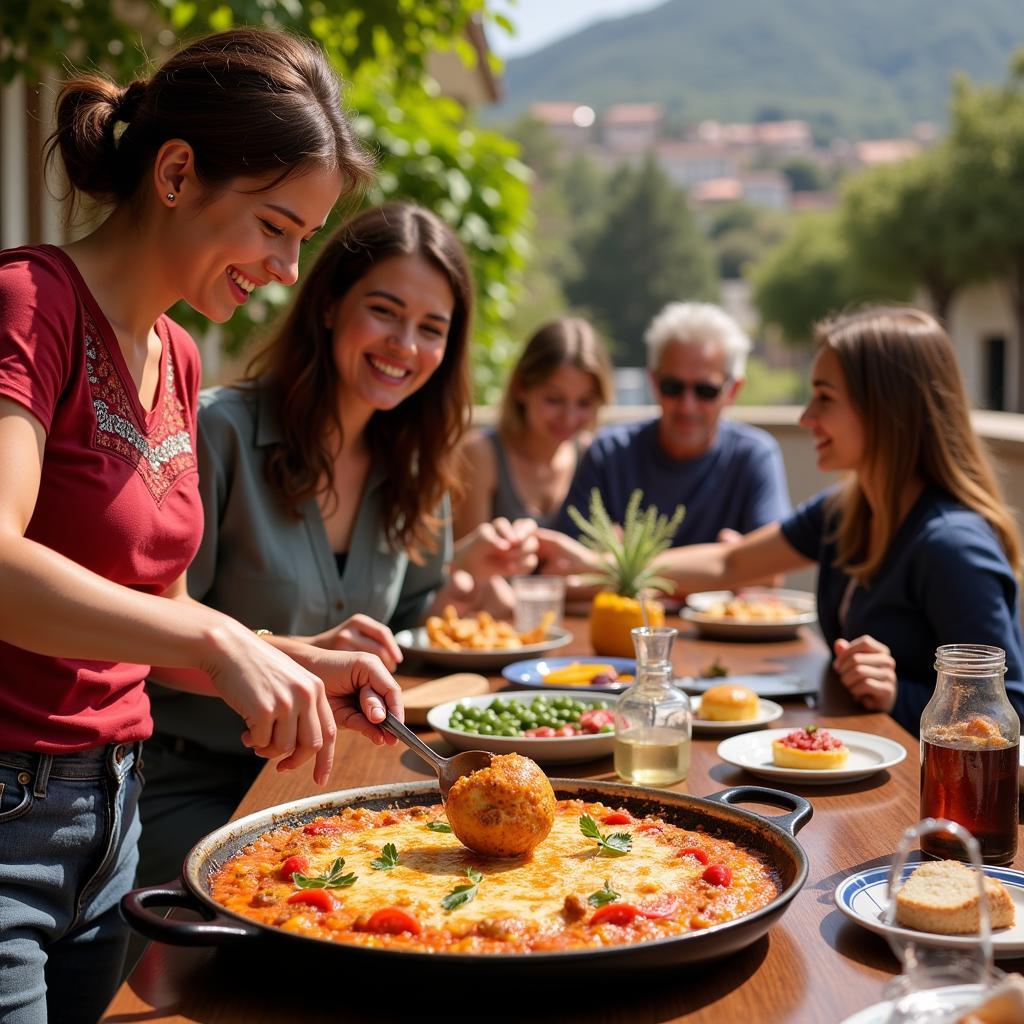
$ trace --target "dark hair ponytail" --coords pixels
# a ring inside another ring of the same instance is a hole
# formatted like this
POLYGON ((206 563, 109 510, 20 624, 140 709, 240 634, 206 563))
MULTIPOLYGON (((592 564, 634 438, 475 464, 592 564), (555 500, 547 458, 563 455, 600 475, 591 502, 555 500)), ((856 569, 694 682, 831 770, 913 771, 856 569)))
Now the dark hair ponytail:
POLYGON ((140 79, 123 88, 99 74, 75 76, 64 85, 57 99, 55 130, 48 141, 47 164, 59 150, 73 194, 82 193, 102 202, 118 203, 133 197, 161 144, 177 137, 192 145, 198 178, 213 189, 240 175, 258 176, 276 171, 275 184, 302 166, 319 165, 341 170, 350 191, 369 182, 373 161, 359 144, 341 106, 341 85, 322 52, 310 41, 275 31, 236 29, 195 41, 167 60, 149 79, 140 79))

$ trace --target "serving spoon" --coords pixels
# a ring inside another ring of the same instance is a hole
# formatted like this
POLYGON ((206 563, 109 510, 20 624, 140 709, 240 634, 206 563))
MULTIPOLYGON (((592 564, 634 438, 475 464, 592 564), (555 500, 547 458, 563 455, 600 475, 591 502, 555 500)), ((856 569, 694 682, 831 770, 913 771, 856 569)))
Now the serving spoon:
POLYGON ((458 779, 490 766, 494 755, 489 752, 477 750, 463 752, 449 758, 443 757, 436 752, 407 727, 390 713, 386 711, 385 719, 379 726, 394 735, 433 767, 437 773, 442 800, 446 800, 450 789, 458 779))

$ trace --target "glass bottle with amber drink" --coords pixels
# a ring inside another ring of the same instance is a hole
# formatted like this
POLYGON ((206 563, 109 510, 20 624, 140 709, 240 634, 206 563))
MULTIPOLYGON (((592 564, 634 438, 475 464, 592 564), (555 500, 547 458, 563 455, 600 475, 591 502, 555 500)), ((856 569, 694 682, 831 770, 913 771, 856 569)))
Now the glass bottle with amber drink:
MULTIPOLYGON (((1016 852, 1018 828, 1018 778, 1020 721, 1005 692, 1005 652, 999 648, 981 645, 944 645, 936 651, 937 680, 934 694, 923 712, 920 727, 921 767, 920 809, 922 817, 945 818, 964 826, 977 840, 985 863, 1010 864, 1016 852)), ((963 845, 940 831, 922 838, 921 851, 940 858, 963 859, 963 845)))
POLYGON ((692 718, 689 697, 676 686, 671 661, 671 649, 678 630, 668 627, 640 627, 632 630, 637 665, 635 682, 619 699, 615 706, 615 736, 614 761, 616 773, 627 781, 642 785, 665 786, 684 780, 688 774, 690 763, 692 718))

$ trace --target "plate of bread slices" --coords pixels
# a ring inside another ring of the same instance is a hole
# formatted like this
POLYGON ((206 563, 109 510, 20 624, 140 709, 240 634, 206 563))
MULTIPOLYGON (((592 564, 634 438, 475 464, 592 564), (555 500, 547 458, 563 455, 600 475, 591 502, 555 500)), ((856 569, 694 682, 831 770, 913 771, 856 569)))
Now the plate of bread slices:
POLYGON ((841 729, 825 729, 813 724, 795 729, 780 728, 733 736, 722 741, 717 748, 718 756, 725 762, 744 769, 757 776, 778 781, 788 780, 801 785, 825 785, 860 780, 899 763, 906 757, 906 749, 895 741, 868 733, 841 729))
MULTIPOLYGON (((931 946, 962 948, 975 943, 978 931, 980 895, 974 868, 959 861, 928 861, 906 863, 903 870, 903 881, 896 894, 895 924, 886 924, 885 917, 889 901, 889 866, 872 868, 847 877, 835 888, 834 899, 839 910, 856 923, 876 933, 931 946)), ((986 865, 983 869, 990 920, 993 954, 996 959, 1016 958, 1024 955, 1024 872, 1008 868, 986 865)))
POLYGON ((693 713, 693 729, 697 731, 727 733, 736 733, 761 728, 781 717, 783 713, 782 706, 772 701, 761 698, 750 688, 732 683, 724 683, 707 689, 702 696, 691 698, 693 713))

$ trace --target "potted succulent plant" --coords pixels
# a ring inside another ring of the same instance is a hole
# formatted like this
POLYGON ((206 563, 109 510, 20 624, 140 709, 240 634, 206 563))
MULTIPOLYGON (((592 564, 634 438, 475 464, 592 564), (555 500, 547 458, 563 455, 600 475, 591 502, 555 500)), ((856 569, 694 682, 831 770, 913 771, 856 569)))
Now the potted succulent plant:
MULTIPOLYGON (((633 490, 628 502, 624 522, 620 529, 609 517, 598 490, 594 488, 591 494, 589 521, 573 506, 567 512, 582 533, 581 542, 600 556, 600 568, 584 577, 584 582, 601 584, 603 588, 593 599, 589 618, 591 641, 595 654, 632 657, 634 653, 631 629, 645 624, 640 598, 643 591, 672 592, 672 582, 655 574, 653 567, 654 560, 670 546, 672 537, 683 519, 685 508, 679 504, 670 520, 652 505, 641 512, 642 490, 633 490)), ((658 601, 645 601, 648 625, 654 627, 664 623, 664 608, 658 601)))

